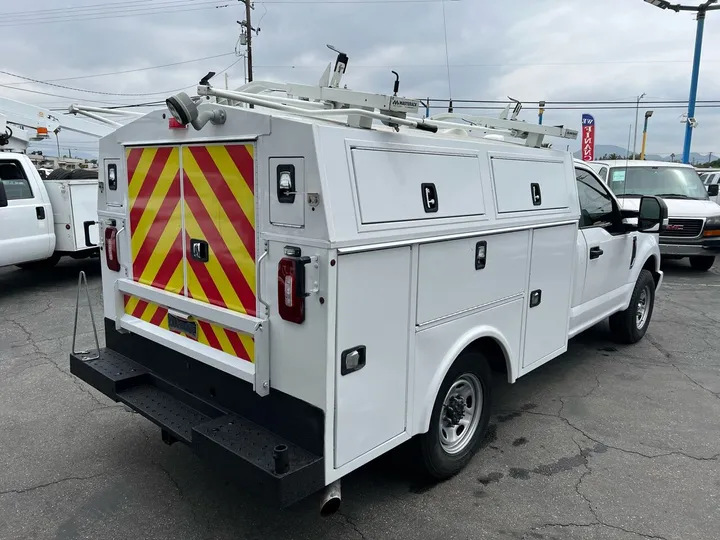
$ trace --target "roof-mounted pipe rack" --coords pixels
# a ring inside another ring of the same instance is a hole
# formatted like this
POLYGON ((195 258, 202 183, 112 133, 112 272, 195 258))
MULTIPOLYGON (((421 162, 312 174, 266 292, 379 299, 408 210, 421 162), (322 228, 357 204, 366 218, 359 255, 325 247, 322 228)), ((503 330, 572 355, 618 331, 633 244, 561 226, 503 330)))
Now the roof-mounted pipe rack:
POLYGON ((205 77, 196 88, 198 96, 215 97, 217 103, 232 106, 243 104, 276 110, 305 117, 321 119, 332 117, 343 117, 348 126, 371 129, 375 119, 396 130, 403 127, 431 132, 464 133, 469 136, 484 137, 501 135, 524 140, 524 145, 541 148, 545 136, 576 139, 579 132, 562 126, 551 126, 527 123, 516 119, 523 106, 519 101, 510 97, 511 103, 499 117, 487 117, 450 113, 439 114, 428 118, 417 116, 421 103, 417 100, 398 96, 399 74, 392 72, 395 76, 393 95, 386 95, 354 91, 340 85, 349 61, 348 56, 332 46, 327 47, 337 53, 334 69, 330 62, 317 85, 309 85, 255 81, 233 91, 213 87, 205 77))

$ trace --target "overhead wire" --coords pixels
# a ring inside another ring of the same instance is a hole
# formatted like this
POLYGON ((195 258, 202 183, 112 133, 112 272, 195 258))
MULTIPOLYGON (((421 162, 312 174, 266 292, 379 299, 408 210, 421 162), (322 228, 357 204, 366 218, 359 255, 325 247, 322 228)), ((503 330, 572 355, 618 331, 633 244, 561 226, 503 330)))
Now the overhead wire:
MULTIPOLYGON (((128 97, 145 97, 172 93, 188 89, 196 85, 190 85, 175 89, 155 92, 133 93, 127 93, 111 92, 78 88, 42 80, 17 74, 4 70, 0 70, 0 73, 35 83, 72 91, 98 95, 128 97)), ((239 58, 231 63, 229 66, 216 73, 216 75, 224 73, 243 59, 239 58)), ((16 90, 29 92, 32 90, 10 86, 6 84, 0 84, 0 87, 10 88, 16 90)), ((48 93, 44 94, 56 97, 68 97, 48 93)), ((35 91, 33 93, 43 94, 43 92, 35 91)))
POLYGON ((10 27, 73 22, 78 22, 96 20, 104 20, 117 18, 136 17, 140 15, 146 16, 161 15, 167 16, 172 14, 231 7, 227 0, 214 0, 211 2, 203 3, 198 1, 186 5, 195 7, 184 7, 178 10, 178 6, 172 6, 160 8, 149 6, 145 8, 138 8, 130 10, 117 10, 106 13, 86 14, 91 16, 78 15, 66 17, 59 16, 46 19, 37 19, 27 18, 7 21, 0 14, 0 27, 10 27), (197 4, 202 4, 198 8, 197 4))
MULTIPOLYGON (((229 52, 216 55, 170 63, 159 65, 101 73, 52 79, 44 79, 45 83, 93 78, 117 75, 159 69, 214 59, 234 55, 234 52, 229 52)), ((8 86, 17 86, 29 84, 33 84, 33 81, 22 81, 24 82, 4 83, 8 86)))
MULTIPOLYGON (((0 13, 0 27, 15 26, 24 26, 36 24, 48 24, 73 21, 82 21, 142 15, 165 15, 200 10, 230 7, 234 2, 230 0, 174 0, 150 1, 130 0, 120 3, 97 4, 82 6, 72 6, 65 8, 57 8, 48 10, 24 12, 19 11, 0 13)), ((463 0, 306 0, 295 0, 291 1, 273 0, 266 0, 261 4, 309 4, 340 5, 344 4, 363 5, 418 4, 439 3, 443 1, 459 2, 463 0)))

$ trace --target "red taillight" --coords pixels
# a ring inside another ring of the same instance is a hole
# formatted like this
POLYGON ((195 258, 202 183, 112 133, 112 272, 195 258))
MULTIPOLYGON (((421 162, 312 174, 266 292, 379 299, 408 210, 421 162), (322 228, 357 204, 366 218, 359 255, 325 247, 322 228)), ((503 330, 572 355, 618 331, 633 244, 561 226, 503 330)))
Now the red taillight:
POLYGON ((303 322, 305 314, 304 312, 306 292, 305 291, 305 265, 310 261, 309 257, 292 256, 283 258, 278 262, 278 312, 282 319, 299 324, 303 322))
POLYGON ((107 227, 105 230, 105 244, 106 262, 107 266, 110 270, 118 272, 120 269, 120 265, 118 257, 117 244, 117 227, 107 227))

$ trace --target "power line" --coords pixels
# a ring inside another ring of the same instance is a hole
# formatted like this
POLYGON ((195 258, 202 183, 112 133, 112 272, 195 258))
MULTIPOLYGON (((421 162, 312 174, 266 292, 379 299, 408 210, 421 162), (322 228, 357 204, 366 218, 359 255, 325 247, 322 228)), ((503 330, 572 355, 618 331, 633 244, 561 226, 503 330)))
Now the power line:
MULTIPOLYGON (((595 104, 600 105, 632 105, 635 110, 635 101, 596 100, 598 101, 588 100, 574 100, 566 101, 558 100, 554 101, 542 100, 549 105, 582 105, 586 106, 595 104)), ((497 104, 503 104, 507 105, 508 100, 473 100, 453 99, 453 103, 468 104, 478 104, 482 103, 497 104)), ((648 105, 661 104, 687 104, 687 100, 659 100, 643 102, 648 105)), ((714 104, 720 104, 720 100, 698 100, 697 103, 714 104)), ((448 103, 450 99, 444 98, 430 98, 432 102, 448 103)), ((523 103, 533 104, 541 100, 523 100, 523 103)))
MULTIPOLYGON (((138 93, 119 93, 85 89, 58 84, 12 73, 1 69, 0 73, 35 83, 68 90, 99 95, 115 96, 140 97, 168 94, 190 88, 192 85, 165 91, 138 93)), ((223 73, 238 63, 241 59, 237 59, 227 67, 215 74, 223 73)), ((13 88, 19 90, 25 90, 27 89, 13 88)), ((6 87, 9 85, 0 85, 6 87)))
MULTIPOLYGON (((161 15, 168 16, 169 13, 174 14, 195 11, 211 9, 225 8, 231 5, 225 0, 220 0, 224 3, 221 4, 216 1, 212 2, 207 5, 199 7, 190 7, 182 9, 173 8, 170 12, 167 7, 163 8, 153 8, 149 10, 143 10, 139 8, 137 10, 121 11, 114 11, 105 13, 91 14, 99 16, 86 17, 81 15, 69 18, 55 17, 46 20, 40 19, 22 19, 10 21, 1 20, 0 27, 10 27, 60 23, 89 21, 94 20, 102 20, 107 21, 108 19, 132 17, 136 17, 140 15, 146 16, 161 15)), ((201 2, 195 2, 187 5, 195 5, 201 2)))
MULTIPOLYGON (((213 59, 234 55, 234 52, 231 52, 205 57, 159 65, 140 68, 136 68, 118 71, 79 76, 50 79, 45 80, 46 83, 93 78, 109 76, 159 69, 213 59)), ((10 83, 5 83, 9 86, 17 86, 29 84, 33 83, 29 81, 24 82, 10 83)))
MULTIPOLYGON (((0 15, 0 27, 86 21, 110 18, 131 17, 142 15, 164 15, 185 12, 229 7, 233 2, 226 0, 167 0, 150 4, 136 0, 132 0, 128 2, 69 7, 64 9, 47 10, 30 12, 11 12, 0 15)), ((295 0, 291 1, 269 0, 264 4, 320 4, 329 5, 333 4, 376 5, 401 4, 419 4, 438 3, 443 0, 295 0)), ((445 0, 459 2, 463 0, 445 0)))
POLYGON ((126 2, 105 4, 94 7, 84 7, 80 6, 29 12, 14 12, 0 15, 4 20, 23 21, 28 20, 39 21, 59 18, 63 19, 111 14, 126 11, 166 9, 171 10, 177 7, 196 6, 204 6, 223 3, 228 4, 228 0, 151 0, 147 1, 131 0, 126 2))
MULTIPOLYGON (((30 11, 17 11, 0 13, 3 18, 8 17, 46 16, 56 13, 63 14, 80 12, 85 11, 105 11, 109 9, 118 8, 132 7, 132 5, 144 5, 149 8, 154 8, 167 4, 198 3, 196 0, 163 0, 159 2, 154 0, 128 0, 121 2, 112 2, 106 3, 81 5, 30 11)), ((261 0, 256 3, 265 4, 306 4, 310 3, 329 4, 399 4, 406 3, 410 4, 419 3, 439 3, 443 0, 261 0)), ((458 2, 459 0, 447 0, 458 2)))
POLYGON ((58 13, 61 15, 85 11, 105 11, 109 9, 118 8, 132 7, 132 5, 149 5, 156 7, 167 4, 176 4, 191 1, 189 0, 163 0, 159 1, 153 0, 126 0, 122 2, 109 2, 105 3, 80 5, 29 11, 17 11, 2 13, 0 15, 5 18, 8 17, 19 17, 21 18, 34 15, 44 17, 58 13))
POLYGON ((264 4, 327 4, 363 4, 367 5, 388 4, 425 4, 442 3, 443 1, 456 2, 460 2, 463 0, 258 0, 257 3, 264 4))
MULTIPOLYGON (((560 110, 564 111, 575 110, 635 110, 635 106, 613 106, 609 105, 593 106, 562 106, 550 107, 546 105, 543 110, 560 110)), ((453 100, 453 110, 503 110, 506 108, 501 106, 486 106, 482 105, 476 106, 469 105, 457 106, 455 100, 453 100)), ((683 109, 687 106, 681 103, 676 105, 663 105, 653 106, 653 110, 664 109, 683 109)), ((720 103, 697 105, 698 108, 720 109, 720 103)), ((538 110, 540 107, 536 105, 534 106, 523 106, 523 110, 538 110)), ((431 108, 446 108, 446 106, 432 104, 436 102, 430 99, 431 108)), ((436 100, 439 102, 443 101, 447 103, 449 100, 436 100)))
MULTIPOLYGON (((682 60, 634 60, 628 61, 624 60, 614 61, 587 61, 580 61, 540 63, 535 62, 531 63, 497 63, 475 64, 450 64, 449 68, 489 68, 512 67, 559 67, 581 65, 621 65, 658 64, 685 64, 689 62, 682 60)), ((374 65, 352 64, 352 69, 445 69, 448 64, 374 65)), ((267 65, 256 65, 255 68, 272 69, 319 70, 325 69, 326 65, 265 64, 267 65)), ((703 62, 716 63, 720 63, 720 59, 713 60, 703 60, 703 62)))
MULTIPOLYGON (((181 88, 174 89, 166 91, 143 93, 119 93, 85 89, 68 86, 44 81, 37 79, 16 74, 4 70, 0 70, 0 73, 25 80, 33 83, 46 85, 57 88, 79 92, 88 93, 99 95, 116 96, 141 97, 154 95, 167 94, 186 89, 188 86, 181 88)), ((1 85, 6 87, 9 85, 1 85)), ((15 89, 22 90, 20 88, 15 89)))

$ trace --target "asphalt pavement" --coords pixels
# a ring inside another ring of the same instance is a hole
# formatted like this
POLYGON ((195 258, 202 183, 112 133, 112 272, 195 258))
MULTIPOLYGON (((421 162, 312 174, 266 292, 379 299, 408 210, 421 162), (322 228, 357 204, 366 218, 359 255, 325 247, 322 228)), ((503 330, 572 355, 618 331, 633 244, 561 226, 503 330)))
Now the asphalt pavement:
MULTIPOLYGON (((175 540, 244 539, 426 539, 639 540, 645 538, 685 540, 718 538, 720 527, 720 399, 720 268, 704 273, 692 272, 685 260, 665 265, 666 278, 646 338, 632 347, 611 343, 605 323, 571 340, 568 352, 510 385, 497 380, 490 431, 483 447, 463 473, 438 486, 419 483, 403 465, 402 450, 383 457, 344 478, 341 512, 327 518, 319 517, 318 499, 310 498, 284 511, 269 510, 245 494, 242 488, 195 457, 185 445, 164 445, 157 427, 68 374, 78 271, 87 271, 96 320, 101 327, 101 283, 97 261, 67 260, 50 273, 34 273, 12 268, 0 269, 0 539, 171 539, 175 540)), ((92 345, 88 310, 82 310, 80 346, 92 345)))

